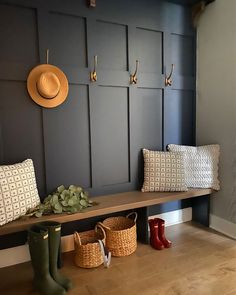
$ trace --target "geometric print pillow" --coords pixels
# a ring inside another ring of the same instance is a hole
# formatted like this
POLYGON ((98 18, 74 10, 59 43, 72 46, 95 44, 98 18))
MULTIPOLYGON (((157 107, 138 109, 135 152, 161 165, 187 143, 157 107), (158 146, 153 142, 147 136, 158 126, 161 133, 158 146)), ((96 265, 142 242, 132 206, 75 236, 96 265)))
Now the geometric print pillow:
POLYGON ((143 149, 144 163, 144 181, 142 189, 142 192, 147 192, 162 191, 160 192, 169 191, 188 191, 187 187, 185 183, 185 179, 183 159, 182 153, 174 153, 168 152, 154 151, 143 149))
POLYGON ((181 145, 169 144, 167 148, 171 152, 182 152, 184 157, 184 161, 186 178, 186 183, 188 187, 197 188, 211 188, 215 190, 220 190, 220 183, 218 177, 219 162, 220 150, 220 146, 217 144, 201 146, 197 147, 191 146, 185 146, 181 145))
POLYGON ((28 209, 36 207, 40 203, 40 199, 38 193, 35 177, 35 173, 32 159, 28 159, 20 163, 12 165, 6 165, 0 166, 0 225, 3 225, 7 223, 16 219, 25 214, 28 209))

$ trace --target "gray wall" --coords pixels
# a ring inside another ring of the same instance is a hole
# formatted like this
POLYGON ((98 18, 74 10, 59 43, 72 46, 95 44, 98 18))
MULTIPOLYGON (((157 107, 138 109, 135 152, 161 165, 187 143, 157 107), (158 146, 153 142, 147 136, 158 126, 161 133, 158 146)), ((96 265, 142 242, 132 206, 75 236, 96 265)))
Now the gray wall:
POLYGON ((206 10, 200 19, 197 37, 197 114, 197 143, 202 144, 219 143, 221 147, 220 166, 221 191, 216 194, 212 199, 211 210, 212 215, 236 223, 236 134, 235 130, 236 98, 236 61, 235 57, 236 47, 236 17, 235 19, 236 4, 235 0, 218 0, 208 6, 206 10))

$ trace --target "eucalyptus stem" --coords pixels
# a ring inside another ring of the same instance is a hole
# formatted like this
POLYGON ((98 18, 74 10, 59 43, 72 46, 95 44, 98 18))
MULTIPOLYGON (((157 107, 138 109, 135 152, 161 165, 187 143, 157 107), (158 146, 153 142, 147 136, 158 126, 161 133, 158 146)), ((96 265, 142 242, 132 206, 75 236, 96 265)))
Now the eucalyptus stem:
POLYGON ((78 212, 79 212, 88 207, 90 207, 96 204, 90 200, 87 192, 83 190, 83 188, 79 186, 71 185, 67 188, 62 185, 57 188, 57 190, 46 197, 43 202, 39 204, 36 208, 29 210, 25 216, 33 216, 40 217, 43 215, 55 213, 55 214, 66 213, 72 214, 78 212))

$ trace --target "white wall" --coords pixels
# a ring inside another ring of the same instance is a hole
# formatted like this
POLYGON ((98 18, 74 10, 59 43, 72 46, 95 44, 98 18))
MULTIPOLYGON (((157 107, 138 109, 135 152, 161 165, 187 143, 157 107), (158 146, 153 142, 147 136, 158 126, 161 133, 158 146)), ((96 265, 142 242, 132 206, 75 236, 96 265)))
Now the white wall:
POLYGON ((199 21, 197 32, 198 36, 197 45, 197 144, 219 143, 221 147, 221 160, 220 169, 221 191, 212 199, 211 210, 211 214, 218 217, 231 222, 236 223, 236 0, 218 0, 207 6, 199 21))

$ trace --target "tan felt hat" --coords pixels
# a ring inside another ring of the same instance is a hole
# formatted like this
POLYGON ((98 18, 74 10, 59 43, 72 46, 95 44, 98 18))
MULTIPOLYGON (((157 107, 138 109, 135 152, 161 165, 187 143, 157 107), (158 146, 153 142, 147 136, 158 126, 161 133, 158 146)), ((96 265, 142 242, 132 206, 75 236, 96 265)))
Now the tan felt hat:
POLYGON ((63 103, 67 97, 68 93, 68 82, 67 78, 63 72, 57 67, 49 64, 41 64, 32 69, 28 77, 27 82, 27 87, 29 94, 35 103, 46 108, 52 108, 57 106, 63 103))

